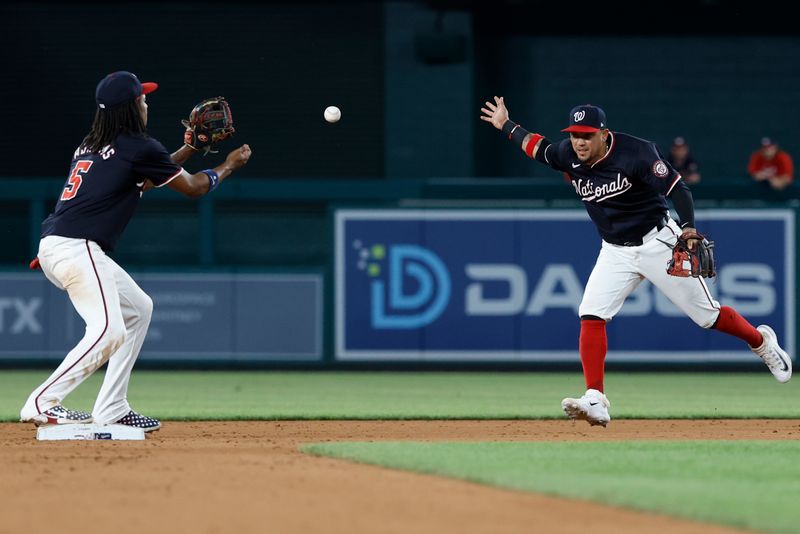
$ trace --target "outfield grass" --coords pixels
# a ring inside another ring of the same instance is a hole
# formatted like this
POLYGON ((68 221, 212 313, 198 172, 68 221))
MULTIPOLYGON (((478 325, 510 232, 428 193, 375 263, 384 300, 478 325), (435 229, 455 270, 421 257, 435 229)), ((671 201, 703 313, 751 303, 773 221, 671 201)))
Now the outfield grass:
MULTIPOLYGON (((477 373, 303 372, 134 372, 131 380, 129 399, 136 410, 167 420, 252 419, 326 419, 543 418, 563 418, 559 403, 563 397, 580 395, 585 387, 579 373, 477 373)), ((766 370, 758 374, 612 373, 606 383, 613 418, 800 418, 800 380, 779 385, 766 370)), ((50 374, 47 370, 33 371, 0 371, 0 421, 16 421, 21 407, 30 392, 50 374)), ((64 402, 71 407, 90 410, 100 385, 102 374, 90 377, 64 402)))
POLYGON ((459 478, 505 488, 532 491, 655 512, 697 520, 778 533, 796 533, 800 524, 800 509, 796 506, 800 491, 800 441, 779 441, 650 441, 646 442, 570 442, 413 443, 409 442, 329 443, 304 446, 303 450, 312 453, 430 474, 459 478))

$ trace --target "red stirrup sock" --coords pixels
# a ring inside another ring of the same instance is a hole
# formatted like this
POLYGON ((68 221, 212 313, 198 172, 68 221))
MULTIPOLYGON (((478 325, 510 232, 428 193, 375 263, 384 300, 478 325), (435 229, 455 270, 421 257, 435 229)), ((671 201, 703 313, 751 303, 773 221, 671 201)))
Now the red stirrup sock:
POLYGON ((607 351, 607 338, 605 324, 605 320, 581 320, 581 328, 579 342, 579 350, 585 378, 587 389, 595 389, 601 392, 604 392, 604 363, 607 351))
POLYGON ((739 338, 743 340, 751 347, 759 347, 763 342, 763 338, 760 332, 735 310, 731 307, 721 306, 719 316, 712 328, 739 338))

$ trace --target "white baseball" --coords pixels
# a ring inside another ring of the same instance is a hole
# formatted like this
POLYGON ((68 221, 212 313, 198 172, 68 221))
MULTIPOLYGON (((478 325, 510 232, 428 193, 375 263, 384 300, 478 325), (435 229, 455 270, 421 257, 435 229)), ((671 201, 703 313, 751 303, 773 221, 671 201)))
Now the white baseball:
POLYGON ((330 123, 334 123, 340 120, 341 116, 341 112, 339 108, 335 106, 330 106, 325 109, 324 113, 324 117, 326 121, 330 123))

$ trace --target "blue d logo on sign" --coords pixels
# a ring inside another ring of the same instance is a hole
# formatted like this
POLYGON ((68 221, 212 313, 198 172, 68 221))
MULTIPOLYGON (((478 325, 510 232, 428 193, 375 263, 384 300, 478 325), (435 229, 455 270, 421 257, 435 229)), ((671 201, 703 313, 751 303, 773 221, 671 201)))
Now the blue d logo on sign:
POLYGON ((376 279, 371 282, 371 324, 374 329, 412 329, 426 326, 438 318, 444 311, 450 299, 451 285, 449 273, 441 259, 432 252, 416 245, 393 245, 388 248, 388 303, 386 283, 379 277, 381 273, 380 265, 374 261, 384 259, 386 251, 382 245, 375 245, 368 249, 363 250, 359 267, 365 267, 368 274, 376 279))

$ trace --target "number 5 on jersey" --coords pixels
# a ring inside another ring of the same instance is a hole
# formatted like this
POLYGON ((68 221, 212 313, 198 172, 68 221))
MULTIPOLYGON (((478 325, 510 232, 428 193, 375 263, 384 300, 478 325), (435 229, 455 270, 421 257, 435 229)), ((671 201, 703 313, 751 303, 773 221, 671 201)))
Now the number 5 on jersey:
POLYGON ((66 201, 75 197, 82 183, 82 176, 88 172, 93 162, 90 160, 78 160, 72 170, 67 183, 60 198, 61 201, 66 201))

